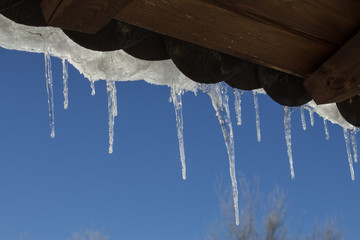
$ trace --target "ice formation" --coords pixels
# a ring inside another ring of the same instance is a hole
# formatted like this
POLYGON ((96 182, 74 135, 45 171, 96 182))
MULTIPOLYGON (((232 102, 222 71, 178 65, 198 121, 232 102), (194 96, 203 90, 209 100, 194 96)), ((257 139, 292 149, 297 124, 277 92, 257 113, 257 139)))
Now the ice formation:
POLYGON ((54 105, 53 86, 52 72, 51 65, 51 57, 48 50, 47 40, 45 38, 44 43, 44 50, 45 70, 46 86, 48 98, 49 117, 50 121, 50 134, 51 138, 55 138, 55 132, 54 113, 54 105))
POLYGON ((302 106, 300 107, 300 111, 302 126, 303 130, 306 130, 306 123, 304 111, 304 106, 302 106))
POLYGON ((352 156, 351 154, 350 147, 349 130, 344 128, 344 139, 345 141, 347 154, 349 165, 351 175, 351 179, 354 181, 355 180, 355 176, 354 172, 352 156))
POLYGON ((173 103, 175 111, 176 118, 177 132, 179 144, 179 148, 181 164, 182 168, 182 177, 185 181, 186 177, 186 173, 185 154, 184 148, 183 131, 183 124, 182 103, 182 96, 183 92, 182 89, 178 89, 178 88, 173 87, 170 89, 171 95, 171 100, 173 103))
POLYGON ((257 136, 257 141, 260 142, 261 140, 260 123, 259 109, 258 100, 258 95, 257 91, 253 91, 254 102, 256 118, 256 122, 257 136))
POLYGON ((66 60, 64 59, 62 59, 63 73, 63 87, 64 103, 64 109, 68 109, 68 101, 69 103, 68 96, 68 64, 66 60))
POLYGON ((234 140, 228 100, 227 90, 227 86, 223 83, 216 84, 210 84, 202 86, 204 92, 209 95, 212 102, 213 107, 216 112, 223 134, 226 146, 229 159, 230 173, 231 180, 232 184, 233 195, 233 199, 235 214, 236 225, 239 225, 239 220, 238 197, 238 192, 236 176, 235 165, 235 157, 234 140))
POLYGON ((111 80, 107 80, 106 83, 107 92, 108 100, 108 118, 109 118, 108 122, 109 126, 109 152, 110 154, 113 153, 114 132, 114 120, 117 115, 117 97, 116 92, 117 94, 116 88, 115 81, 111 80))
POLYGON ((324 118, 323 120, 325 133, 326 139, 326 140, 330 140, 328 139, 330 138, 328 129, 327 124, 327 120, 324 118))
MULTIPOLYGON (((0 46, 9 49, 31 52, 44 53, 46 82, 48 97, 49 113, 51 132, 51 137, 55 137, 54 115, 53 86, 51 68, 51 56, 63 59, 64 109, 68 107, 67 68, 67 61, 71 64, 82 74, 90 80, 91 94, 95 95, 95 81, 106 80, 108 99, 109 123, 109 153, 113 153, 114 131, 114 120, 117 114, 116 81, 131 81, 144 80, 149 83, 159 85, 165 85, 171 87, 171 96, 175 109, 180 151, 180 157, 182 165, 182 177, 186 179, 185 156, 183 142, 183 127, 181 95, 188 90, 195 93, 202 88, 210 97, 222 129, 228 154, 232 184, 236 223, 239 224, 238 207, 238 193, 235 169, 235 161, 234 142, 226 88, 223 84, 203 85, 194 82, 183 75, 170 60, 162 61, 145 61, 134 58, 121 50, 110 52, 99 52, 86 49, 76 44, 63 33, 61 29, 50 27, 33 27, 17 24, 0 15, 0 46)), ((339 125, 344 128, 344 135, 352 180, 354 176, 350 146, 351 141, 355 162, 357 162, 357 150, 355 132, 352 132, 349 140, 349 131, 355 131, 353 126, 348 123, 340 114, 335 104, 316 105, 313 100, 301 108, 302 127, 306 130, 304 108, 309 111, 311 126, 314 126, 314 112, 324 119, 325 130, 328 137, 326 120, 339 125)), ((291 114, 292 108, 285 107, 284 125, 286 142, 292 179, 295 178, 292 155, 291 142, 291 114)), ((261 88, 253 91, 256 116, 257 140, 261 141, 258 99, 258 94, 265 93, 261 88)), ((235 105, 237 124, 241 125, 241 92, 235 89, 235 105)))
POLYGON ((91 95, 94 96, 96 92, 95 91, 95 81, 91 79, 90 80, 90 85, 91 91, 91 95))
POLYGON ((353 150, 353 154, 354 162, 357 163, 358 161, 358 157, 357 144, 356 137, 357 129, 354 129, 350 130, 351 141, 353 150))
MULTIPOLYGON (((99 52, 86 49, 76 44, 63 33, 61 29, 50 27, 34 27, 17 24, 6 18, 0 15, 0 46, 7 49, 40 53, 44 53, 43 36, 49 36, 47 40, 48 52, 51 56, 66 60, 76 68, 79 72, 92 81, 96 81, 106 79, 112 79, 115 81, 129 81, 144 80, 149 83, 159 85, 165 85, 171 87, 175 81, 176 86, 186 91, 191 91, 195 92, 200 88, 198 84, 183 76, 183 75, 170 60, 162 61, 145 61, 137 59, 127 54, 121 50, 110 52, 99 52)), ((317 105, 312 101, 306 106, 311 108, 322 117, 326 117, 328 121, 349 129, 353 127, 343 119, 336 107, 336 104, 331 104, 317 105)), ((259 89, 257 93, 262 92, 259 89)))
POLYGON ((242 124, 241 109, 241 96, 243 93, 244 92, 237 89, 233 89, 235 100, 235 111, 236 113, 237 125, 241 126, 240 125, 242 124))
POLYGON ((291 137, 291 114, 293 110, 291 107, 284 106, 284 123, 285 137, 287 148, 287 152, 289 160, 290 169, 291 177, 294 181, 295 179, 295 174, 293 164, 292 148, 291 137))
POLYGON ((314 110, 311 108, 307 108, 309 112, 309 114, 311 126, 314 126, 314 110))

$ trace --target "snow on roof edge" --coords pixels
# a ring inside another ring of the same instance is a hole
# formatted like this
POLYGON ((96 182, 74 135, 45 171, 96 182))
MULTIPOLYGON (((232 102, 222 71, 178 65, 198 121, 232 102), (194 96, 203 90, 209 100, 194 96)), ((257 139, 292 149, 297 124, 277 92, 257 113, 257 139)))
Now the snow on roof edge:
MULTIPOLYGON (((0 46, 7 49, 12 50, 40 53, 44 53, 45 41, 50 54, 61 59, 66 59, 70 63, 82 74, 91 81, 105 80, 126 81, 131 81, 144 80, 149 83, 159 85, 164 85, 175 88, 196 92, 200 89, 200 85, 183 75, 170 60, 160 61, 146 61, 137 59, 127 54, 121 50, 110 52, 99 52, 86 49, 75 43, 65 35, 61 29, 52 27, 34 27, 18 24, 0 15, 0 46)), ((354 129, 355 127, 350 124, 342 117, 334 103, 331 104, 317 105, 313 100, 306 105, 312 108, 317 114, 325 119, 346 129, 354 129)), ((264 93, 263 89, 257 89, 257 93, 264 93)))

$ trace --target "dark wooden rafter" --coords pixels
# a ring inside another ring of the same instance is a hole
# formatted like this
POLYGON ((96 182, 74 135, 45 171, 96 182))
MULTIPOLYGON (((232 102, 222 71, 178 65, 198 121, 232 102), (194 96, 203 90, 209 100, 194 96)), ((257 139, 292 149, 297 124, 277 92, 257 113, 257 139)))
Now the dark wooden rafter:
POLYGON ((167 35, 203 46, 253 62, 268 66, 294 75, 305 76, 310 72, 314 71, 329 54, 333 52, 336 48, 335 44, 330 43, 308 36, 291 31, 283 27, 264 20, 244 12, 236 11, 234 7, 230 10, 228 6, 219 6, 220 1, 168 0, 164 1, 152 0, 136 0, 131 3, 116 16, 116 19, 136 25, 167 35))
POLYGON ((317 104, 320 104, 343 101, 353 96, 360 94, 360 32, 359 32, 353 37, 338 51, 314 73, 304 82, 305 86, 317 104))
POLYGON ((133 0, 43 0, 41 4, 42 6, 44 17, 48 24, 54 26, 69 30, 74 30, 86 33, 95 33, 101 29, 106 24, 120 11, 129 4, 133 0))
POLYGON ((343 1, 335 0, 269 0, 213 0, 212 2, 221 6, 227 6, 229 10, 252 17, 276 27, 282 27, 288 31, 291 31, 300 35, 316 38, 322 41, 340 46, 354 34, 353 30, 359 26, 360 20, 360 1, 347 0, 343 1))

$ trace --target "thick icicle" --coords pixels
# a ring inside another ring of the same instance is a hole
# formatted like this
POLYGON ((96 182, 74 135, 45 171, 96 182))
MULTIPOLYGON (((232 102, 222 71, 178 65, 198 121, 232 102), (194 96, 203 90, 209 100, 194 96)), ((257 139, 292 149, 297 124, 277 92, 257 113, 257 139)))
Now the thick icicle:
POLYGON ((345 129, 344 127, 344 136, 346 147, 347 154, 348 158, 349 165, 351 176, 351 178, 354 182, 355 178, 353 164, 352 158, 350 150, 350 144, 349 133, 348 129, 345 129))
POLYGON ((231 181, 232 181, 233 199, 234 204, 236 225, 239 225, 239 220, 238 197, 238 192, 236 176, 235 165, 235 157, 234 142, 232 126, 230 115, 226 85, 222 83, 216 84, 210 84, 202 86, 203 91, 208 94, 211 99, 212 103, 221 126, 229 158, 230 173, 231 181))
POLYGON ((291 137, 291 116, 292 108, 290 107, 285 106, 284 109, 284 121, 285 137, 287 148, 287 152, 289 160, 291 177, 294 181, 295 179, 295 174, 293 164, 292 148, 291 137))
POLYGON ((260 122, 259 110, 258 99, 257 92, 255 91, 253 91, 254 101, 255 110, 256 114, 256 120, 257 136, 257 141, 260 142, 261 140, 260 122))
POLYGON ((63 87, 64 103, 64 109, 68 109, 68 62, 64 59, 62 59, 63 73, 63 87))
POLYGON ((117 103, 116 88, 115 81, 111 80, 107 80, 106 82, 108 101, 108 105, 109 123, 108 121, 109 127, 109 152, 110 154, 113 153, 114 130, 114 119, 116 115, 117 117, 117 103))
POLYGON ((353 150, 353 154, 354 162, 357 163, 358 161, 358 155, 357 144, 356 137, 357 129, 352 129, 350 133, 352 146, 353 150))
POLYGON ((303 130, 306 130, 306 124, 304 111, 304 107, 302 105, 300 108, 301 119, 302 125, 303 130))
POLYGON ((53 86, 52 72, 51 65, 51 58, 47 44, 47 40, 45 38, 44 43, 44 50, 45 68, 46 86, 48 98, 49 120, 50 118, 50 134, 51 138, 55 138, 55 133, 54 114, 54 105, 53 86))
POLYGON ((241 109, 241 96, 243 93, 243 92, 239 90, 234 88, 233 90, 235 98, 235 108, 237 123, 237 125, 241 125, 242 124, 241 109))
POLYGON ((95 94, 95 83, 94 85, 95 81, 91 79, 90 81, 91 95, 94 96, 95 94))
POLYGON ((324 117, 323 123, 324 121, 324 127, 326 138, 326 140, 330 140, 328 139, 330 138, 328 129, 327 125, 327 121, 324 117))
POLYGON ((182 177, 185 181, 186 177, 186 173, 185 154, 184 148, 183 131, 183 124, 182 103, 182 98, 183 90, 172 87, 170 91, 171 93, 171 98, 174 106, 176 118, 177 132, 178 137, 179 145, 180 158, 182 167, 182 177))

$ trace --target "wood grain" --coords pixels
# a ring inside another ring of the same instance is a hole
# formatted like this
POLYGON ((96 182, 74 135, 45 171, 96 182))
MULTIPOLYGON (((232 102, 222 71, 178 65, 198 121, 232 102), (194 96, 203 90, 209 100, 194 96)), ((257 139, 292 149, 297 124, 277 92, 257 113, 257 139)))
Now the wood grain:
POLYGON ((95 33, 111 20, 116 14, 129 4, 133 0, 42 0, 42 6, 43 12, 49 25, 59 27, 63 29, 79 31, 85 33, 95 33))
POLYGON ((347 99, 353 96, 360 94, 360 32, 359 32, 352 38, 338 51, 304 82, 305 86, 314 99, 317 104, 321 104, 333 102, 339 102, 347 99))
POLYGON ((221 6, 226 6, 230 9, 241 14, 245 14, 273 23, 298 33, 308 35, 318 39, 339 45, 343 44, 354 34, 354 30, 360 25, 360 1, 348 0, 270 0, 213 0, 212 2, 221 6))
POLYGON ((291 32, 270 22, 260 21, 245 15, 233 12, 226 8, 221 7, 208 1, 190 0, 135 0, 115 16, 116 19, 142 27, 183 40, 222 52, 253 62, 257 63, 292 74, 300 76, 305 76, 315 70, 336 49, 335 45, 310 37, 291 32))

